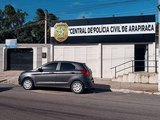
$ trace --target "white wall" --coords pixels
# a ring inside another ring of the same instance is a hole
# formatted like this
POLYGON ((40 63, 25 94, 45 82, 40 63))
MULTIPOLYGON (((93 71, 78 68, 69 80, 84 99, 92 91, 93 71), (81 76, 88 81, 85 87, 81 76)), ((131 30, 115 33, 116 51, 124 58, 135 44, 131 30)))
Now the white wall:
MULTIPOLYGON (((54 60, 68 60, 82 62, 86 63, 92 70, 93 71, 93 75, 94 77, 98 77, 109 78, 114 77, 114 70, 111 70, 110 68, 120 64, 127 61, 134 60, 134 44, 127 45, 123 44, 124 45, 112 44, 98 44, 78 45, 58 45, 54 46, 54 52, 52 53, 53 50, 52 45, 48 44, 49 45, 39 44, 18 44, 18 48, 33 48, 33 54, 34 52, 33 61, 33 67, 35 68, 39 66, 44 63, 48 62, 52 60, 52 56, 54 53, 54 60), (47 59, 42 59, 42 52, 47 52, 47 59), (102 69, 101 67, 102 64, 102 69)), ((4 44, 0 44, 0 70, 4 70, 4 55, 7 53, 4 53, 3 48, 4 48, 4 44)), ((155 60, 155 43, 151 44, 149 44, 149 60, 155 60)), ((119 73, 119 75, 133 71, 131 69, 131 68, 119 73)), ((130 66, 131 66, 131 62, 127 64, 126 64, 121 67, 119 67, 119 70, 125 67, 130 66)), ((154 72, 154 68, 150 68, 149 70, 151 70, 148 72, 154 72)), ((153 62, 149 64, 155 66, 153 62)))
POLYGON ((3 58, 4 60, 3 53, 3 45, 0 45, 0 71, 2 71, 3 65, 3 58))
MULTIPOLYGON (((134 45, 103 45, 103 77, 106 78, 110 78, 114 77, 115 73, 115 69, 111 69, 111 68, 128 61, 133 60, 134 60, 134 45)), ((125 67, 130 66, 133 64, 130 62, 117 68, 117 70, 120 70, 124 68, 125 67)), ((129 73, 132 69, 133 68, 128 68, 130 69, 127 69, 123 71, 118 73, 117 75, 121 75, 125 73, 128 73, 129 70, 129 73)))
POLYGON ((99 63, 100 59, 98 58, 99 54, 98 51, 99 53, 99 46, 97 45, 83 45, 77 46, 79 45, 75 45, 69 46, 71 45, 68 45, 64 46, 54 46, 54 60, 68 60, 80 62, 86 63, 86 65, 90 67, 92 70, 94 78, 95 77, 99 77, 99 63))
MULTIPOLYGON (((149 67, 149 72, 155 72, 155 68, 154 67, 156 63, 154 61, 155 60, 155 55, 157 53, 157 55, 156 56, 157 58, 156 59, 158 60, 158 48, 156 49, 156 44, 154 43, 148 45, 148 49, 149 49, 149 66, 153 66, 153 67, 149 67), (156 49, 156 50, 155 49, 156 49), (156 52, 155 52, 156 51, 156 52)), ((158 63, 157 64, 158 65, 158 63)), ((159 70, 157 69, 157 70, 159 70)))
MULTIPOLYGON (((33 50, 33 68, 37 68, 37 67, 42 65, 43 64, 50 61, 51 57, 50 53, 51 55, 50 48, 50 44, 17 44, 17 48, 32 48, 33 50), (42 59, 42 52, 46 52, 47 54, 47 58, 42 59)), ((0 71, 6 70, 7 60, 7 51, 6 53, 7 48, 3 47, 5 46, 4 44, 0 44, 0 71)))
MULTIPOLYGON (((60 45, 54 47, 54 60, 68 60, 82 62, 86 63, 88 67, 90 67, 92 70, 94 78, 95 77, 101 77, 101 64, 102 64, 102 77, 107 78, 115 77, 114 76, 114 70, 111 70, 110 68, 120 64, 127 61, 135 59, 134 58, 134 45, 104 45, 98 44, 94 45, 71 45, 60 46, 60 45), (102 57, 102 62, 101 61, 101 57, 102 57), (101 55, 101 51, 102 52, 102 56, 101 55)), ((130 69, 123 71, 123 74, 125 72, 131 71, 131 67, 130 69)), ((122 72, 120 73, 121 75, 122 73, 122 72)), ((123 65, 122 67, 124 67, 123 65)))
POLYGON ((47 57, 48 51, 47 47, 42 47, 42 53, 46 53, 46 58, 42 58, 42 64, 44 64, 48 62, 47 57))

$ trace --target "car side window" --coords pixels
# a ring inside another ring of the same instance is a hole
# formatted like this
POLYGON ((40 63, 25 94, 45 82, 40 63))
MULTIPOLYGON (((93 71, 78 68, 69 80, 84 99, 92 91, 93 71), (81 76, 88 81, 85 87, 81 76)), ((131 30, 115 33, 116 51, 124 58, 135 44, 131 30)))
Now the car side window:
POLYGON ((50 63, 42 67, 43 71, 55 71, 57 67, 57 63, 50 63))
POLYGON ((75 66, 73 64, 67 63, 61 63, 60 71, 61 70, 62 71, 71 70, 75 70, 75 66))

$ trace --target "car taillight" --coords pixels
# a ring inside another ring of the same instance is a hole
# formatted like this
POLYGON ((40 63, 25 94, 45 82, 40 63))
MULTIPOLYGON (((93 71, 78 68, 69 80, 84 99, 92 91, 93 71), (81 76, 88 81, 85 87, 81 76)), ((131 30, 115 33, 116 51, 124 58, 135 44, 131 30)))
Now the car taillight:
POLYGON ((81 70, 80 72, 85 76, 88 77, 90 75, 89 71, 85 70, 81 70))

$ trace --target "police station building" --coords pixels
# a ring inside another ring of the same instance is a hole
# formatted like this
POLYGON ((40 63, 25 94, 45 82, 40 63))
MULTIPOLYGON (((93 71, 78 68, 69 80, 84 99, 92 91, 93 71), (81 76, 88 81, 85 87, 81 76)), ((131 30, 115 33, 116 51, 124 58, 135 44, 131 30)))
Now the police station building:
POLYGON ((68 60, 84 62, 92 69, 94 77, 111 78, 115 76, 115 70, 117 75, 126 73, 131 72, 142 71, 151 72, 155 72, 156 70, 154 66, 156 66, 156 53, 155 30, 155 15, 148 15, 146 16, 141 16, 119 17, 104 18, 88 19, 75 20, 63 21, 57 21, 52 25, 51 30, 51 41, 54 47, 54 60, 68 60), (113 67, 118 66, 115 68, 113 67))
MULTIPOLYGON (((30 53, 31 58, 30 65, 32 69, 52 60, 66 60, 77 61, 85 63, 92 69, 93 75, 94 77, 109 78, 115 77, 116 72, 116 76, 126 74, 130 72, 137 72, 141 71, 148 72, 156 72, 157 60, 157 49, 157 45, 155 37, 155 15, 143 15, 141 16, 113 17, 105 18, 86 19, 72 20, 54 21, 50 29, 51 44, 45 45, 24 45, 17 45, 16 49, 20 48, 24 50, 24 52, 26 48, 26 54, 30 53)), ((6 64, 11 64, 9 60, 5 56, 9 57, 12 55, 5 55, 12 53, 13 49, 5 48, 3 46, 3 52, 1 52, 3 58, 2 63, 2 69, 8 69, 6 64), (9 50, 11 52, 5 52, 9 50)))

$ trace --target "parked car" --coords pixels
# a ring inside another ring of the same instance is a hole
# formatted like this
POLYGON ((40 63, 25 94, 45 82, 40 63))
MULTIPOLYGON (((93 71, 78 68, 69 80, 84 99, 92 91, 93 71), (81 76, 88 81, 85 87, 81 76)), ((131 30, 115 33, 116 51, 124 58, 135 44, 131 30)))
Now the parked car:
POLYGON ((21 73, 18 80, 20 85, 26 90, 30 90, 34 88, 35 87, 41 86, 50 87, 69 88, 75 93, 82 93, 85 89, 89 89, 93 87, 94 82, 91 69, 88 68, 85 63, 76 62, 70 61, 53 61, 55 62, 50 62, 38 68, 33 70, 27 71, 21 73))

